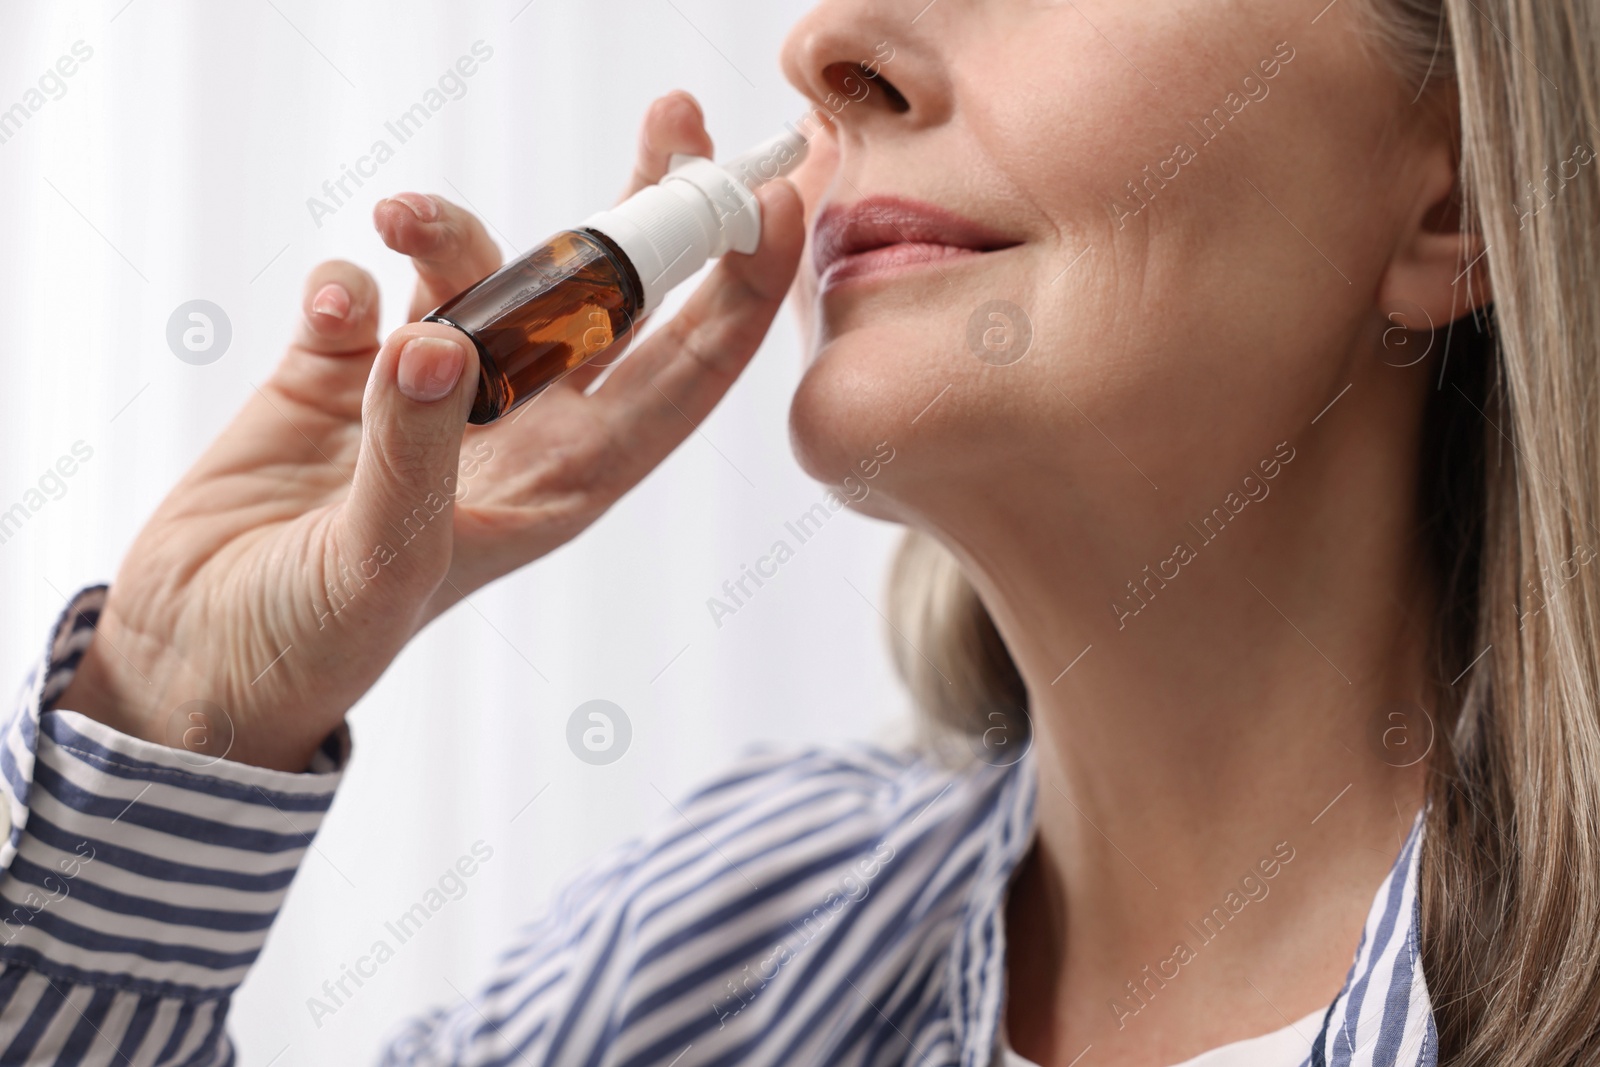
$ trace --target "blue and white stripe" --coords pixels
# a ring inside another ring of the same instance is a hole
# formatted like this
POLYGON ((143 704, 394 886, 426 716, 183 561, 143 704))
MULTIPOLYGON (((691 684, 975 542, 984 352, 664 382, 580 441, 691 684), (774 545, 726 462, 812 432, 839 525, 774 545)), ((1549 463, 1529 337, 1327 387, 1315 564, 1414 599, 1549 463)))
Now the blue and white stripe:
POLYGON ((1438 1040, 1421 962, 1418 882, 1423 816, 1419 814, 1397 861, 1377 893, 1367 919, 1352 968, 1310 1053, 1308 1067, 1387 1067, 1436 1064, 1438 1040))
POLYGON ((53 630, 45 659, 32 673, 0 747, 7 831, 0 857, 0 1064, 224 1064, 233 1060, 224 1027, 229 998, 256 958, 298 866, 332 799, 348 742, 344 730, 330 740, 311 774, 289 775, 224 763, 194 768, 192 755, 131 739, 77 713, 47 710, 65 688, 92 635, 105 594, 101 587, 81 593, 53 630))
MULTIPOLYGON (((1033 838, 1035 766, 947 768, 920 755, 868 748, 757 752, 679 804, 671 820, 595 860, 555 895, 543 917, 516 934, 491 975, 467 1001, 403 1025, 380 1061, 388 1066, 537 1064, 625 1067, 755 1064, 946 1065, 988 1067, 996 1058, 1004 985, 1005 888, 1033 838)), ((105 589, 82 592, 57 626, 0 746, 9 835, 0 849, 0 905, 26 919, 0 927, 0 1064, 209 1066, 234 1062, 224 1025, 230 997, 254 959, 339 783, 349 737, 338 731, 308 774, 285 774, 224 762, 192 768, 173 751, 126 737, 77 713, 52 709, 90 637, 105 589)), ((1436 1039, 1417 952, 1416 870, 1420 820, 1374 903, 1355 963, 1306 1064, 1318 1067, 1433 1067, 1436 1039)))

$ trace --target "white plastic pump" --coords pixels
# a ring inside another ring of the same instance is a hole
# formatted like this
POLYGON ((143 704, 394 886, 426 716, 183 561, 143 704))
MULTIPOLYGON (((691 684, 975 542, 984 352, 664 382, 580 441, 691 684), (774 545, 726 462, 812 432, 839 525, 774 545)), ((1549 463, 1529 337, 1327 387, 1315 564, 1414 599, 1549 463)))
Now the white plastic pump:
POLYGON ((794 127, 721 165, 703 157, 673 155, 667 174, 656 184, 642 190, 615 207, 589 217, 580 227, 597 231, 617 244, 633 265, 643 287, 641 315, 657 309, 666 293, 693 275, 707 262, 730 251, 750 254, 759 247, 762 212, 753 191, 771 179, 789 174, 805 157, 809 143, 800 131, 794 127))

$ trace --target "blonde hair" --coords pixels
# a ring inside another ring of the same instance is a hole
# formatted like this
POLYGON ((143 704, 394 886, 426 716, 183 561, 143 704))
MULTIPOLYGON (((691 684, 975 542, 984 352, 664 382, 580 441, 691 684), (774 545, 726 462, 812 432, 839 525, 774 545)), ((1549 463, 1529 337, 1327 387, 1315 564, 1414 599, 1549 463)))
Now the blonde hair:
MULTIPOLYGON (((1600 269, 1594 232, 1600 221, 1600 169, 1589 137, 1600 134, 1600 3, 1585 0, 1365 0, 1372 34, 1420 99, 1444 93, 1459 115, 1462 225, 1481 236, 1493 305, 1444 329, 1445 373, 1426 410, 1420 501, 1441 599, 1431 639, 1437 730, 1421 869, 1423 964, 1439 1033, 1441 1067, 1543 1067, 1600 1061, 1600 568, 1588 566, 1600 548, 1600 366, 1600 269)), ((980 735, 1001 715, 1025 732, 1027 691, 988 614, 954 559, 933 537, 908 529, 890 572, 889 618, 905 640, 892 643, 897 668, 929 721, 980 735)))

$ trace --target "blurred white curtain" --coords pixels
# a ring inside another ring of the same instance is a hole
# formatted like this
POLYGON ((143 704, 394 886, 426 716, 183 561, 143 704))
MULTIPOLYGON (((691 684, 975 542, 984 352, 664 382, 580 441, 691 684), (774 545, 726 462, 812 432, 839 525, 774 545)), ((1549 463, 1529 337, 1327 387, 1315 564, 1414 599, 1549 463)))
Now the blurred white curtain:
MULTIPOLYGON (((0 118, 0 301, 4 314, 0 512, 25 499, 45 504, 1 544, 0 678, 18 682, 66 593, 112 575, 126 546, 162 496, 274 365, 291 330, 304 273, 322 258, 348 257, 379 276, 392 329, 410 294, 408 265, 383 248, 370 227, 371 204, 386 193, 420 188, 475 206, 511 254, 609 204, 631 166, 638 122, 650 98, 681 85, 703 101, 719 148, 734 151, 770 134, 805 106, 777 69, 778 49, 803 0, 641 0, 347 1, 14 0, 0 8, 0 113, 21 104, 9 127, 0 118), (210 366, 180 362, 165 340, 169 315, 194 298, 218 304, 232 325, 230 349, 210 366), (403 145, 387 129, 478 44, 480 62, 403 145), (316 218, 307 205, 382 139, 395 150, 334 212, 316 218), (45 474, 81 440, 93 455, 59 483, 45 474)), ((411 646, 352 716, 357 755, 333 814, 301 873, 262 960, 236 1001, 232 1028, 248 1065, 282 1067, 368 1062, 399 1020, 472 989, 508 931, 535 914, 555 883, 589 855, 672 811, 668 801, 757 741, 825 741, 895 730, 907 714, 888 667, 877 607, 893 528, 847 513, 835 517, 737 614, 716 627, 705 603, 823 494, 790 456, 785 415, 801 360, 788 311, 762 353, 700 433, 580 540, 460 606, 411 646), (315 1022, 307 1005, 480 840, 494 852, 465 888, 337 1011, 315 1022), (609 767, 581 763, 564 740, 569 714, 597 697, 620 704, 633 723, 632 749, 609 767)))

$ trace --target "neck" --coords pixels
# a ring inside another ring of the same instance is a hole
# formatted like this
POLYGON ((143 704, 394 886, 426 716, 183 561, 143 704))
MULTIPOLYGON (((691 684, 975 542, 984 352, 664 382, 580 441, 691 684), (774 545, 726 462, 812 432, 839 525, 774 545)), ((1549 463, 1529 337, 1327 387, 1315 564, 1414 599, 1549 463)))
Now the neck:
POLYGON ((1049 493, 997 492, 991 506, 967 510, 982 522, 946 538, 980 592, 1026 683, 1039 773, 1038 837, 1012 896, 1012 919, 1037 936, 1011 938, 1014 996, 1008 1014, 1016 1047, 1065 1062, 1091 1042, 1099 1063, 1175 1062, 1210 1047, 1277 1028, 1331 1002, 1344 979, 1368 908, 1423 800, 1428 746, 1426 628, 1433 602, 1418 546, 1411 471, 1395 470, 1393 439, 1360 426, 1297 443, 1263 498, 1202 524, 1238 485, 1237 479, 1128 505, 1100 510, 1128 517, 1125 530, 1083 529, 1082 513, 1007 515, 1005 500, 1049 501, 1049 493), (1205 975, 1151 985, 1144 969, 1171 957, 1180 942, 1196 954, 1182 972, 1205 975), (1224 935, 1205 942, 1202 920, 1231 893, 1248 902, 1224 935), (1191 550, 1175 560, 1174 543, 1191 550))

